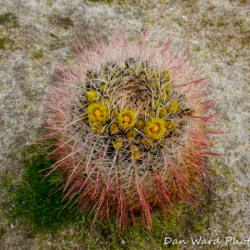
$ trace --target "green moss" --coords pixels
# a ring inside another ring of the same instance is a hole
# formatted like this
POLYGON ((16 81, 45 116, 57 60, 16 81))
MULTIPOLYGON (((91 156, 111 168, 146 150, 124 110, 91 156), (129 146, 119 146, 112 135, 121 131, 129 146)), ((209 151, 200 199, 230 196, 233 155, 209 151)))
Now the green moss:
POLYGON ((1 241, 5 233, 5 231, 3 227, 1 227, 0 230, 0 239, 1 241))
POLYGON ((215 25, 212 19, 208 19, 204 17, 204 18, 201 19, 201 24, 205 27, 210 26, 214 26, 215 25))
POLYGON ((4 192, 10 197, 11 203, 14 203, 14 207, 8 215, 9 220, 13 221, 19 218, 23 224, 28 226, 28 228, 37 231, 49 231, 59 227, 68 222, 75 221, 77 217, 73 213, 69 216, 67 209, 62 210, 66 204, 65 202, 62 202, 62 192, 57 192, 53 194, 50 193, 57 183, 58 174, 53 174, 43 180, 44 176, 44 172, 40 172, 44 169, 50 167, 53 163, 53 161, 46 159, 45 155, 35 153, 39 150, 33 145, 26 151, 20 153, 24 157, 31 153, 35 154, 29 161, 25 160, 23 163, 25 168, 25 172, 17 187, 14 191, 10 192, 13 184, 9 176, 2 178, 2 184, 4 192), (62 212, 60 216, 57 217, 60 211, 62 212))
POLYGON ((53 1, 47 1, 46 4, 47 6, 52 7, 53 5, 53 1))
POLYGON ((223 16, 220 16, 218 19, 218 24, 217 25, 218 27, 222 27, 228 24, 226 23, 223 16))
POLYGON ((9 46, 15 42, 7 36, 3 36, 5 37, 0 38, 0 49, 6 49, 7 47, 5 46, 9 46))
POLYGON ((5 13, 1 15, 0 16, 0 24, 5 24, 6 22, 10 22, 16 19, 17 17, 16 18, 15 14, 7 12, 8 13, 5 13))
POLYGON ((43 49, 41 49, 37 51, 32 51, 32 54, 31 59, 38 59, 43 57, 43 49))

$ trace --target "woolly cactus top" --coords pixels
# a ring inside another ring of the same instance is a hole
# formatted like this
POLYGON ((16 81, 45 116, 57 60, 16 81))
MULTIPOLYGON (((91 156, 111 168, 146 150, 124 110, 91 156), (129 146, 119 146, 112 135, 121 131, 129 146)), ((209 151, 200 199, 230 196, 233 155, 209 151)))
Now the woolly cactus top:
POLYGON ((54 138, 58 139, 52 145, 58 148, 51 153, 58 159, 50 171, 58 171, 61 175, 60 179, 66 179, 65 190, 65 198, 70 199, 75 198, 80 211, 84 209, 95 210, 96 219, 108 217, 111 210, 118 211, 117 225, 126 224, 129 213, 132 217, 135 211, 141 211, 149 228, 151 227, 151 216, 152 208, 158 206, 165 213, 164 205, 169 205, 173 206, 172 201, 177 200, 194 203, 194 197, 190 183, 204 184, 199 175, 208 175, 209 171, 206 161, 206 155, 212 154, 208 149, 212 144, 208 134, 218 133, 207 126, 212 125, 214 115, 206 114, 207 110, 213 105, 215 101, 202 101, 211 91, 202 89, 209 79, 196 73, 197 69, 191 64, 186 65, 186 50, 180 57, 178 52, 175 56, 168 52, 171 36, 161 48, 156 48, 151 44, 146 44, 146 32, 142 43, 136 42, 129 44, 118 36, 114 36, 108 45, 100 44, 94 44, 95 49, 91 51, 86 49, 79 54, 78 63, 67 67, 61 66, 62 81, 58 87, 52 87, 53 97, 50 104, 46 106, 52 109, 51 113, 54 118, 43 123, 53 130, 50 134, 43 136, 42 139, 54 138))

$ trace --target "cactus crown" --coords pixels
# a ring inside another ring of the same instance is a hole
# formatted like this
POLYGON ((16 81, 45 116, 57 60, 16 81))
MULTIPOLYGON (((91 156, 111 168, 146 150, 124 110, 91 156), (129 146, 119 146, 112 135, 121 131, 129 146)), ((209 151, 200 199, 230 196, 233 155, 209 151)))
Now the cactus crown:
POLYGON ((52 87, 55 94, 48 107, 55 119, 43 123, 55 130, 40 139, 56 138, 57 142, 52 145, 58 148, 51 153, 59 160, 52 166, 51 171, 58 171, 61 175, 60 179, 66 179, 65 190, 65 199, 75 199, 80 212, 84 209, 95 210, 95 219, 108 217, 111 210, 117 211, 118 215, 117 226, 125 225, 129 214, 133 217, 134 211, 140 211, 150 229, 152 224, 151 217, 152 207, 159 207, 166 213, 164 206, 169 205, 173 208, 172 200, 178 200, 194 203, 194 197, 190 183, 204 185, 199 177, 201 173, 208 175, 207 155, 212 154, 209 149, 212 144, 208 134, 219 133, 207 127, 213 122, 214 115, 205 114, 215 102, 201 100, 210 93, 203 88, 208 78, 196 73, 196 68, 192 69, 192 64, 186 65, 185 52, 178 58, 168 52, 171 36, 161 48, 156 48, 151 44, 145 43, 147 34, 145 31, 143 43, 136 42, 129 44, 118 36, 114 36, 108 45, 103 45, 94 44, 95 50, 91 51, 87 49, 80 53, 80 63, 66 68, 61 64, 63 81, 59 84, 61 88, 52 87))
MULTIPOLYGON (((133 155, 133 147, 137 146, 139 155, 145 145, 144 141, 151 141, 147 150, 153 152, 159 144, 163 143, 164 138, 168 137, 172 134, 179 136, 177 132, 178 125, 182 119, 181 114, 185 114, 186 110, 192 110, 187 107, 184 96, 176 98, 177 92, 171 90, 171 76, 170 71, 166 70, 160 71, 157 67, 150 69, 148 59, 140 63, 134 58, 128 58, 117 65, 110 62, 101 66, 101 70, 97 71, 94 69, 87 71, 86 76, 87 81, 82 93, 83 98, 73 110, 76 110, 75 115, 83 118, 81 114, 85 113, 86 119, 79 119, 80 124, 82 121, 98 134, 102 134, 103 144, 109 141, 113 144, 116 141, 123 142, 121 147, 114 146, 113 151, 119 150, 119 154, 127 154, 132 162, 133 155), (172 128, 166 125, 172 123, 172 128), (180 113, 177 113, 178 109, 180 113)), ((112 151, 112 147, 108 150, 112 151)), ((136 160, 140 160, 139 156, 136 160)))

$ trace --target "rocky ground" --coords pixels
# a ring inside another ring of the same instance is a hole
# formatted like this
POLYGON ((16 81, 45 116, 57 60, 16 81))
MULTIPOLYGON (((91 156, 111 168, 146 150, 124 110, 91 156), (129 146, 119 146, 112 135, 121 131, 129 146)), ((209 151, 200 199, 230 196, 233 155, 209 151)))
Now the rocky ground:
MULTIPOLYGON (((250 84, 250 2, 243 0, 214 0, 208 1, 202 0, 184 1, 158 0, 150 1, 116 0, 109 3, 77 0, 66 1, 62 0, 46 1, 36 0, 6 0, 0 2, 0 139, 0 175, 15 174, 17 182, 21 177, 23 168, 14 156, 16 151, 24 147, 27 141, 35 137, 41 128, 36 124, 40 119, 38 115, 43 109, 37 98, 45 98, 49 96, 47 84, 57 81, 55 57, 65 65, 73 60, 75 51, 70 41, 77 42, 77 38, 90 46, 94 37, 100 42, 100 31, 106 41, 116 31, 122 34, 125 22, 127 26, 126 36, 129 40, 141 38, 145 28, 149 28, 149 39, 161 44, 167 39, 169 35, 174 34, 172 49, 176 51, 183 43, 190 48, 191 60, 198 63, 200 70, 206 69, 211 77, 209 86, 215 90, 213 97, 221 100, 214 111, 223 113, 218 128, 231 133, 223 134, 217 144, 216 152, 226 155, 211 161, 214 177, 217 183, 212 185, 212 197, 211 201, 214 211, 209 220, 209 227, 200 236, 207 239, 220 237, 224 243, 225 237, 235 237, 240 240, 250 238, 250 172, 249 168, 250 156, 249 150, 250 146, 250 106, 249 102, 250 84)), ((58 232, 56 241, 46 234, 40 237, 30 238, 23 232, 18 222, 10 225, 6 219, 0 217, 0 227, 4 228, 5 232, 0 242, 0 249, 86 249, 90 247, 72 241, 64 232, 58 232)), ((232 249, 250 248, 246 245, 231 244, 232 249)), ((222 244, 213 246, 216 249, 225 249, 222 244)), ((190 246, 194 249, 206 249, 201 246, 190 246)), ((93 235, 92 239, 95 243, 98 236, 93 235)), ((179 249, 184 249, 183 245, 178 245, 179 249)), ((149 245, 143 249, 153 249, 149 245)), ((99 249, 98 242, 94 249, 99 249)))

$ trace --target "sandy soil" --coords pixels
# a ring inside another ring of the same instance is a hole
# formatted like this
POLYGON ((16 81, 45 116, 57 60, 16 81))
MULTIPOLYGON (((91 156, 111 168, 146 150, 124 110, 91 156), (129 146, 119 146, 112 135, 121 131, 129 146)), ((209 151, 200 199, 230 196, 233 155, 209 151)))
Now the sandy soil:
MULTIPOLYGON (((93 36, 100 41, 100 30, 104 35, 105 40, 115 31, 122 33, 125 21, 127 25, 127 39, 141 38, 144 29, 149 28, 149 38, 160 44, 166 40, 170 34, 175 34, 172 48, 175 52, 183 44, 189 47, 192 55, 191 60, 197 62, 201 70, 206 69, 212 78, 208 86, 215 90, 213 97, 222 99, 214 111, 223 112, 218 128, 231 133, 222 135, 217 144, 216 152, 227 155, 217 159, 211 159, 211 163, 214 169, 214 178, 219 183, 213 185, 212 201, 215 211, 210 220, 209 227, 201 236, 205 238, 223 238, 228 236, 243 239, 250 237, 250 173, 249 169, 250 155, 249 151, 250 145, 250 106, 249 102, 250 84, 250 52, 249 48, 250 40, 250 5, 248 1, 227 0, 161 1, 137 1, 129 0, 113 2, 109 4, 76 0, 67 1, 59 0, 50 1, 32 0, 6 0, 0 2, 0 15, 9 12, 14 13, 17 17, 16 21, 0 24, 0 37, 5 44, 0 51, 0 172, 3 175, 15 173, 18 180, 21 176, 23 168, 12 155, 19 149, 23 148, 28 140, 35 137, 41 128, 36 124, 39 120, 38 113, 43 109, 36 98, 45 98, 49 96, 47 84, 57 81, 54 57, 67 65, 74 57, 75 51, 70 41, 76 42, 76 37, 90 46, 93 36)), ((6 229, 6 233, 0 243, 0 249, 52 249, 52 244, 46 237, 40 238, 30 238, 23 234, 18 224, 9 225, 6 220, 0 218, 0 225, 6 229)), ((64 237, 53 249, 64 249, 65 242, 69 243, 70 249, 78 249, 76 243, 70 243, 70 239, 64 237)), ((241 249, 241 245, 234 245, 231 249, 241 249)), ((219 250, 223 246, 214 246, 219 250)))

